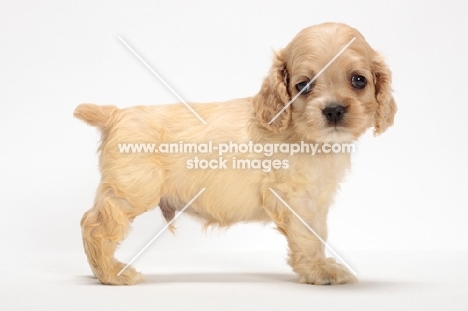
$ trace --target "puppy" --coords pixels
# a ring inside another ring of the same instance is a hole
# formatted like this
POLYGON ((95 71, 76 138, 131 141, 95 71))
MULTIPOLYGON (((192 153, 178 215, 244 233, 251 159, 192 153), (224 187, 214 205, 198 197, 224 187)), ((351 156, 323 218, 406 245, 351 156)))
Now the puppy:
POLYGON ((208 124, 204 124, 183 104, 156 106, 138 106, 124 109, 83 103, 75 109, 74 116, 101 130, 100 167, 102 176, 93 207, 83 215, 81 222, 84 247, 91 269, 100 282, 113 285, 134 284, 144 279, 132 266, 119 273, 125 265, 114 258, 114 253, 119 242, 124 239, 134 218, 158 205, 167 221, 171 221, 177 211, 181 210, 196 196, 185 212, 200 219, 207 225, 229 226, 237 222, 272 221, 286 238, 289 246, 289 263, 303 284, 340 284, 357 282, 356 278, 342 265, 326 257, 323 244, 275 194, 283 200, 323 239, 327 238, 327 214, 338 186, 350 165, 350 153, 296 153, 279 152, 270 157, 260 152, 243 152, 235 148, 221 158, 217 152, 124 152, 118 147, 124 144, 140 144, 153 143, 157 145, 190 143, 195 144, 253 144, 261 146, 307 143, 351 143, 372 126, 375 135, 382 134, 392 123, 397 109, 391 91, 391 73, 380 55, 373 50, 357 30, 343 24, 327 23, 304 29, 283 49, 275 54, 272 66, 259 91, 255 96, 221 103, 193 104, 189 106, 208 124), (262 164, 262 168, 228 165, 202 168, 194 166, 194 158, 213 164, 223 160, 230 164, 242 159, 251 163, 262 164), (319 73, 352 38, 356 39, 324 71, 319 73), (279 161, 274 169, 265 169, 263 160, 274 159, 279 161), (207 188, 197 197, 203 188, 207 188))

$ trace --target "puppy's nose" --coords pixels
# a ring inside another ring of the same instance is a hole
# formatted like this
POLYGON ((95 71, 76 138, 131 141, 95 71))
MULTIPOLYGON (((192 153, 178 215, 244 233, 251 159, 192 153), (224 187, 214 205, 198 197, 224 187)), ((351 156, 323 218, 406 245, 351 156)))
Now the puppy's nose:
POLYGON ((329 106, 323 109, 322 112, 324 114, 328 121, 336 123, 342 119, 346 111, 345 107, 344 107, 340 105, 332 105, 334 106, 329 106))

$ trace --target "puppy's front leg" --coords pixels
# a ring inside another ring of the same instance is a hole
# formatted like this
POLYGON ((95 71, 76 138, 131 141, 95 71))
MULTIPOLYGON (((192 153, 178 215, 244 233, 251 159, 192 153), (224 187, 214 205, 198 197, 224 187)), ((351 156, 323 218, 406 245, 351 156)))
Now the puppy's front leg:
POLYGON ((286 236, 290 250, 288 262, 296 273, 299 275, 301 283, 320 285, 355 283, 357 280, 344 266, 338 263, 332 258, 326 258, 324 245, 309 228, 306 227, 301 221, 284 203, 288 204, 291 209, 301 218, 325 241, 327 238, 327 229, 326 225, 328 209, 332 199, 327 196, 322 194, 318 194, 312 198, 306 194, 288 197, 286 192, 282 193, 273 189, 285 202, 281 202, 272 192, 264 196, 266 205, 265 207, 275 222, 280 232, 286 236))

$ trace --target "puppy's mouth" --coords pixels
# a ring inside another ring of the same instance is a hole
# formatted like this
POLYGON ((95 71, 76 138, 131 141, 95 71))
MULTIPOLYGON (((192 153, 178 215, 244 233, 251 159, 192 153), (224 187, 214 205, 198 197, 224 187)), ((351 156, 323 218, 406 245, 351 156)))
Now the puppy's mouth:
POLYGON ((326 142, 333 142, 338 143, 354 141, 355 138, 353 134, 348 127, 342 126, 327 126, 322 132, 321 136, 323 141, 326 142))

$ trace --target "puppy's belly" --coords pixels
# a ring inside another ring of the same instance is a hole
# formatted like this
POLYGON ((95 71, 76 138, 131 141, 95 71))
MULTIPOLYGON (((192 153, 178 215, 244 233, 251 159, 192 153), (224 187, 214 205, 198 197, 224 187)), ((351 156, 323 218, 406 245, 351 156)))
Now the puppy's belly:
POLYGON ((228 226, 238 222, 249 222, 253 221, 266 222, 271 220, 262 206, 262 198, 259 185, 260 185, 259 179, 261 174, 256 174, 251 171, 214 171, 204 172, 202 179, 199 172, 188 172, 181 178, 176 178, 176 180, 169 180, 167 195, 162 198, 164 209, 178 211, 184 208, 189 201, 203 188, 207 189, 184 211, 190 215, 199 218, 209 224, 216 224, 222 226, 228 226))

